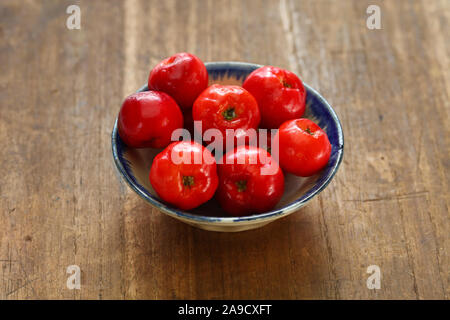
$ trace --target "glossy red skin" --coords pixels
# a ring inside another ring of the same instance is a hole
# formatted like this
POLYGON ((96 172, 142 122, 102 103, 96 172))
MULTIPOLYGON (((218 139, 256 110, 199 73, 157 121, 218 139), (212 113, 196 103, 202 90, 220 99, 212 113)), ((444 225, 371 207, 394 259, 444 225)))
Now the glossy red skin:
POLYGON ((326 133, 319 126, 309 119, 297 119, 288 121, 281 125, 277 134, 279 141, 279 163, 283 170, 298 176, 306 177, 311 176, 317 173, 327 165, 330 157, 332 148, 326 133), (311 132, 311 134, 307 132, 307 127, 311 132))
POLYGON ((218 179, 215 160, 211 153, 203 146, 195 142, 180 141, 171 144, 154 158, 151 168, 149 178, 154 189, 161 199, 183 210, 189 210, 195 208, 211 199, 216 191, 218 184, 218 179), (173 161, 171 156, 173 151, 182 157, 186 153, 191 154, 190 159, 195 159, 195 154, 199 155, 203 162, 195 165, 193 161, 178 164, 173 161), (191 176, 194 180, 194 184, 186 187, 183 183, 183 176, 191 176))
POLYGON ((148 86, 150 89, 164 92, 172 96, 182 109, 187 109, 191 108, 195 100, 202 91, 208 87, 208 72, 203 62, 197 56, 187 53, 178 53, 162 61, 155 66, 150 73, 148 81, 148 86))
POLYGON ((214 84, 204 90, 194 103, 192 113, 194 121, 201 121, 203 132, 208 129, 214 128, 220 130, 224 138, 222 147, 226 148, 226 129, 240 129, 243 131, 236 131, 235 148, 238 138, 247 134, 248 129, 257 129, 260 122, 260 112, 256 101, 250 93, 242 87, 231 85, 224 85, 214 84), (235 118, 231 120, 227 120, 222 113, 231 107, 235 110, 235 118))
POLYGON ((270 166, 270 164, 264 164, 259 160, 260 154, 273 160, 265 149, 249 146, 241 146, 231 151, 224 156, 223 163, 218 165, 219 185, 216 196, 222 207, 225 211, 234 216, 240 216, 250 214, 262 213, 271 210, 278 203, 282 196, 284 191, 284 176, 282 170, 277 166, 275 174, 271 175, 261 175, 261 168, 264 166, 270 166), (247 180, 247 185, 245 191, 239 191, 236 183, 242 180, 247 180), (250 154, 258 154, 258 160, 256 164, 250 164, 250 154), (238 164, 237 159, 241 156, 245 157, 245 164, 238 164))
POLYGON ((167 146, 171 141, 171 134, 175 129, 182 128, 183 124, 183 116, 181 110, 173 99, 168 95, 162 92, 152 91, 146 91, 133 94, 127 97, 124 102, 119 113, 118 120, 118 131, 121 138, 128 146, 136 148, 143 148, 147 147, 156 148, 162 148, 167 146))
POLYGON ((305 110, 306 92, 301 80, 292 72, 272 66, 265 66, 255 70, 246 78, 243 87, 251 93, 255 98, 258 104, 261 114, 261 122, 260 126, 264 128, 271 128, 276 129, 283 123, 288 120, 299 118, 302 116, 305 110))

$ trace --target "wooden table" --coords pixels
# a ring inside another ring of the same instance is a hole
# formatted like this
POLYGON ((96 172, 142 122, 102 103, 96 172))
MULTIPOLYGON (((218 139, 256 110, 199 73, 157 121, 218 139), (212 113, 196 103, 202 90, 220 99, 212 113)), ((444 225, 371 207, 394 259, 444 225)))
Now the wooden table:
POLYGON ((0 140, 2 148, 0 170, 0 299, 214 299, 218 298, 283 299, 449 299, 449 243, 450 124, 449 119, 450 72, 450 1, 438 1, 256 1, 103 1, 26 1, 4 0, 0 1, 0 140), (234 234, 216 233, 195 229, 153 210, 121 181, 115 171, 111 155, 110 132, 123 99, 146 82, 150 68, 163 58, 179 51, 192 52, 205 61, 233 60, 275 65, 295 71, 304 81, 320 91, 334 107, 341 120, 345 136, 344 161, 330 186, 302 210, 258 230, 234 234), (366 28, 366 9, 371 3, 381 6, 381 30, 366 28), (66 29, 67 7, 76 3, 81 9, 81 30, 66 29), (68 265, 78 265, 81 270, 81 290, 67 289, 68 265), (381 272, 381 288, 370 290, 366 285, 368 266, 377 264, 381 272))

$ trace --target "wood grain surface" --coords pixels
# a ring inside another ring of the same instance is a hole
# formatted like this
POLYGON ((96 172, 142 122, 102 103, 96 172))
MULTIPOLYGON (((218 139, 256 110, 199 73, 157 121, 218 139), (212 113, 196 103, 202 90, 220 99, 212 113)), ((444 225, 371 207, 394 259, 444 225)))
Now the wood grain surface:
POLYGON ((450 295, 449 255, 450 141, 449 101, 450 87, 450 4, 449 0, 395 1, 323 0, 239 1, 112 1, 0 0, 0 182, 0 299, 316 299, 448 299, 450 295), (150 69, 161 59, 179 51, 192 52, 205 61, 233 60, 275 65, 293 70, 328 99, 341 119, 345 136, 344 160, 333 182, 308 207, 260 229, 236 234, 216 233, 195 229, 152 209, 120 180, 112 162, 110 132, 123 99, 145 83, 150 69), (381 7, 382 30, 368 30, 366 8, 372 3, 381 7), (81 9, 81 30, 66 29, 67 6, 77 3, 81 9), (81 290, 69 290, 66 285, 68 265, 81 267, 81 290), (366 285, 370 264, 381 268, 381 290, 369 290, 366 285))

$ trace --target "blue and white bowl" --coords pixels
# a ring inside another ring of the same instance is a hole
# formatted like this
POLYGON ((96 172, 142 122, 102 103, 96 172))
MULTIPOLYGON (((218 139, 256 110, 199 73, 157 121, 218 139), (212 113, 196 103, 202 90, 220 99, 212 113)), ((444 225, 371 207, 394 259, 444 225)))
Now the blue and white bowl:
MULTIPOLYGON (((238 217, 230 217, 222 210, 214 198, 203 205, 191 211, 180 210, 166 203, 159 198, 149 182, 149 173, 153 159, 161 150, 157 149, 134 149, 125 145, 118 134, 117 119, 112 132, 112 151, 115 164, 120 174, 128 184, 135 192, 152 206, 162 212, 191 225, 206 230, 228 232, 242 231, 257 228, 297 211, 318 194, 328 185, 337 171, 343 156, 344 139, 340 121, 332 108, 322 96, 308 85, 304 84, 307 91, 307 97, 305 117, 312 120, 325 130, 332 146, 332 152, 328 165, 319 173, 314 176, 306 178, 297 177, 290 174, 285 174, 285 192, 281 200, 273 210, 260 214, 238 217)), ((247 76, 254 70, 262 66, 254 64, 238 62, 212 62, 206 63, 210 83, 229 84, 241 85, 247 76)), ((149 88, 145 86, 138 91, 145 91, 149 88)), ((153 213, 149 209, 149 215, 153 213)))

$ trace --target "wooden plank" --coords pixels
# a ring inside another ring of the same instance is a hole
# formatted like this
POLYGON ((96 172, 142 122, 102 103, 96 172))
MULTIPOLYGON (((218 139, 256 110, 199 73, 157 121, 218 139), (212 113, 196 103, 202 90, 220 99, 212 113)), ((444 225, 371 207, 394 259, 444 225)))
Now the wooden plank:
POLYGON ((40 0, 24 2, 5 0, 0 3, 0 141, 4 147, 0 168, 0 299, 145 299, 197 298, 310 299, 449 299, 449 137, 449 1, 307 1, 284 0, 212 1, 146 1, 142 0, 52 1, 40 0), (115 171, 110 152, 110 131, 123 99, 146 82, 150 68, 162 58, 179 51, 190 51, 205 61, 234 60, 276 65, 296 71, 305 82, 318 89, 334 107, 342 121, 345 137, 344 161, 335 179, 325 191, 301 211, 258 230, 235 234, 213 233, 195 229, 172 219, 152 209, 126 186, 115 171), (67 6, 76 2, 82 10, 82 30, 68 30, 65 26, 67 6), (366 8, 371 4, 379 4, 382 14, 382 30, 366 29, 366 8), (82 290, 68 290, 66 268, 74 263, 82 269, 82 290), (366 288, 367 266, 380 265, 382 275, 381 290, 370 290, 366 288))
POLYGON ((2 145, 8 146, 2 157, 1 173, 3 178, 1 192, 2 231, 0 231, 0 257, 14 260, 12 266, 6 268, 3 263, 0 297, 8 299, 25 298, 95 298, 120 297, 122 257, 124 253, 122 208, 124 195, 114 174, 110 151, 110 131, 119 105, 122 99, 122 70, 118 66, 122 66, 123 26, 120 19, 122 12, 121 1, 104 3, 87 1, 82 3, 82 29, 70 31, 65 26, 69 1, 39 1, 23 3, 11 1, 1 4, 1 19, 3 34, 1 55, 2 67, 1 84, 1 135, 2 145), (73 264, 81 266, 83 290, 68 290, 66 268, 73 264))

